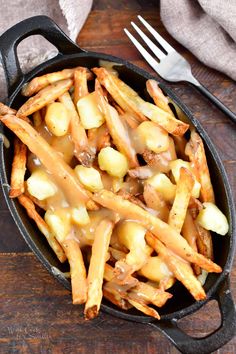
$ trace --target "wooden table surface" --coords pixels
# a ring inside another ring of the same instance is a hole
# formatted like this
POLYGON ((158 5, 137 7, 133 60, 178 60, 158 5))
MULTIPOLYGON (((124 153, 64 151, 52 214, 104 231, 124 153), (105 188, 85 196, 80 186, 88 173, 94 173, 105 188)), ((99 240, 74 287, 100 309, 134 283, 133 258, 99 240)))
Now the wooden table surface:
MULTIPOLYGON (((72 305, 70 294, 55 280, 46 271, 27 247, 13 221, 1 193, 0 202, 0 276, 1 282, 0 295, 0 353, 102 353, 133 353, 137 354, 146 353, 179 353, 162 334, 146 325, 132 323, 101 313, 99 317, 92 321, 84 321, 81 307, 72 305)), ((222 74, 208 68, 202 64, 190 53, 173 39, 166 31, 161 21, 158 1, 132 0, 126 1, 94 0, 93 9, 85 25, 78 38, 78 42, 81 47, 89 50, 113 54, 128 60, 152 73, 152 71, 129 42, 122 30, 141 13, 172 45, 190 61, 194 75, 233 111, 236 112, 236 87, 234 82, 222 74)), ((235 198, 236 188, 235 180, 236 170, 235 141, 235 126, 192 87, 182 82, 181 84, 169 84, 177 94, 188 106, 201 122, 215 144, 226 168, 235 198)), ((215 329, 220 324, 220 315, 216 304, 213 301, 197 313, 181 321, 180 326, 189 334, 203 336, 215 329)), ((217 351, 217 354, 236 353, 236 339, 232 339, 229 343, 217 351)), ((231 276, 231 286, 234 297, 236 296, 236 267, 234 266, 231 276)))

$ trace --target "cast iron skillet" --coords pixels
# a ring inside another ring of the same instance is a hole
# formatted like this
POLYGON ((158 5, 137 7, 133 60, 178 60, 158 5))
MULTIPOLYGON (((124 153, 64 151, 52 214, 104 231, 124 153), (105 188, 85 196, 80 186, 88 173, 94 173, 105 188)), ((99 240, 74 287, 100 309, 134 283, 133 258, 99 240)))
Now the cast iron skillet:
MULTIPOLYGON (((236 327, 236 313, 229 285, 229 274, 232 264, 235 246, 235 217, 234 204, 228 180, 222 163, 212 143, 200 124, 169 88, 161 83, 161 88, 182 110, 188 119, 197 129, 204 141, 211 175, 216 195, 216 202, 229 219, 230 227, 228 235, 224 237, 213 234, 215 260, 223 269, 222 274, 209 274, 204 287, 207 293, 207 299, 197 303, 181 284, 176 284, 173 288, 174 297, 159 311, 161 315, 161 322, 145 316, 134 310, 127 312, 120 310, 105 300, 102 305, 102 310, 113 315, 130 321, 146 323, 164 333, 179 350, 184 353, 202 354, 212 352, 226 343, 234 336, 236 327), (216 299, 220 309, 222 320, 220 327, 211 334, 203 338, 193 338, 184 333, 178 326, 178 320, 197 310, 210 299, 216 299)), ((37 16, 25 20, 17 24, 4 33, 0 38, 0 54, 8 85, 8 95, 7 104, 17 109, 25 100, 20 93, 22 85, 36 76, 70 67, 81 66, 92 67, 97 66, 100 59, 111 61, 120 64, 117 68, 121 78, 142 94, 144 93, 145 81, 150 78, 156 79, 146 72, 123 60, 113 56, 84 51, 68 38, 50 18, 43 16, 37 16), (17 55, 17 46, 25 38, 36 34, 41 35, 54 45, 58 50, 58 55, 52 59, 38 66, 25 76, 21 71, 17 55)), ((47 243, 16 200, 8 199, 12 154, 12 147, 6 150, 2 140, 0 144, 1 152, 1 178, 3 191, 11 213, 23 237, 29 246, 50 273, 54 275, 67 289, 71 289, 70 282, 57 272, 55 272, 55 267, 62 271, 65 270, 65 265, 61 265, 54 255, 47 243)), ((12 142, 12 134, 1 126, 0 132, 5 134, 12 142)))

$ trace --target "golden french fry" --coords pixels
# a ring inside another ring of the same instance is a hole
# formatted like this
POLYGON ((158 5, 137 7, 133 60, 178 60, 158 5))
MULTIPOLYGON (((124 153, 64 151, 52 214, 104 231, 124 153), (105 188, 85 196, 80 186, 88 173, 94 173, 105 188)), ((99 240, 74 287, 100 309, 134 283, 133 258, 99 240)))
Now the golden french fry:
POLYGON ((106 287, 106 283, 103 288, 103 296, 112 303, 117 306, 123 310, 127 310, 131 308, 132 307, 129 303, 129 302, 122 298, 119 293, 115 288, 111 290, 111 289, 106 287))
POLYGON ((23 192, 24 194, 24 178, 26 169, 27 153, 27 146, 23 143, 16 137, 15 136, 14 143, 14 156, 12 165, 11 178, 11 187, 9 195, 10 198, 14 198, 20 196, 23 192))
POLYGON ((9 114, 15 115, 16 114, 16 110, 11 108, 4 104, 0 102, 0 115, 4 115, 9 114))
POLYGON ((108 94, 107 90, 103 87, 101 85, 97 78, 95 80, 95 90, 96 92, 99 91, 101 95, 107 98, 108 94))
POLYGON ((87 85, 87 69, 85 68, 79 68, 74 71, 74 104, 76 105, 79 99, 89 94, 88 88, 87 85))
MULTIPOLYGON (((140 123, 138 120, 129 113, 124 111, 113 99, 108 101, 111 103, 111 104, 117 111, 121 119, 123 119, 128 125, 131 129, 136 129, 140 123)), ((97 78, 96 80, 98 81, 97 78)))
POLYGON ((127 200, 125 200, 121 197, 116 195, 109 191, 104 190, 93 195, 93 200, 105 207, 114 210, 127 219, 136 221, 143 225, 146 229, 150 231, 171 250, 181 257, 190 262, 198 264, 201 267, 209 272, 214 272, 219 273, 222 271, 221 267, 210 260, 206 258, 202 255, 196 252, 190 247, 185 239, 177 232, 167 224, 161 220, 155 217, 145 210, 127 200))
POLYGON ((92 152, 93 150, 94 155, 101 150, 101 149, 111 145, 109 131, 106 124, 104 122, 104 124, 97 128, 89 129, 88 132, 88 144, 91 150, 92 152))
POLYGON ((146 87, 149 94, 152 98, 157 106, 166 112, 174 116, 174 115, 168 103, 169 103, 168 97, 164 95, 160 87, 159 86, 157 81, 150 79, 146 81, 146 87))
POLYGON ((0 117, 0 119, 9 129, 13 131, 24 144, 28 146, 29 150, 35 154, 39 158, 41 162, 54 177, 57 184, 59 188, 61 188, 71 205, 76 207, 82 203, 87 203, 90 199, 90 193, 83 188, 76 177, 74 172, 70 166, 66 164, 64 160, 59 155, 34 129, 33 127, 23 120, 16 117, 12 115, 5 115, 7 116, 0 117))
POLYGON ((122 280, 118 279, 115 275, 115 268, 106 263, 105 266, 104 275, 104 279, 108 282, 110 287, 114 287, 114 284, 116 284, 117 291, 118 289, 120 293, 121 294, 134 287, 138 284, 139 280, 134 277, 130 275, 125 278, 127 279, 122 280))
POLYGON ((91 319, 97 316, 100 308, 102 297, 102 288, 104 271, 106 260, 106 255, 109 247, 110 239, 114 223, 106 218, 100 222, 95 232, 94 242, 92 248, 92 253, 88 273, 88 296, 85 307, 84 313, 86 319, 91 319))
MULTIPOLYGON (((204 255, 204 256, 208 256, 207 255, 201 252, 199 248, 198 250, 197 243, 198 233, 192 216, 190 211, 188 210, 187 210, 185 219, 183 225, 182 229, 182 233, 183 237, 187 240, 188 244, 192 247, 192 249, 204 255)), ((200 267, 195 264, 193 264, 193 269, 195 274, 198 275, 201 273, 200 267)), ((211 257, 206 257, 209 258, 211 257)))
POLYGON ((126 111, 134 116, 139 122, 146 120, 146 116, 147 117, 159 125, 173 135, 182 135, 186 132, 189 127, 189 125, 175 118, 174 116, 158 107, 150 103, 145 101, 132 89, 117 77, 111 74, 110 72, 103 68, 94 68, 93 70, 101 84, 105 86, 108 91, 118 104, 126 111))
POLYGON ((189 157, 190 161, 194 164, 194 166, 197 170, 199 178, 199 181, 201 185, 201 192, 200 190, 201 201, 206 202, 210 202, 214 203, 215 201, 214 193, 213 188, 211 182, 210 175, 207 163, 203 142, 201 138, 198 133, 194 130, 192 130, 190 139, 186 146, 185 152, 189 157))
POLYGON ((86 271, 81 250, 78 241, 72 238, 68 237, 61 243, 67 257, 70 267, 71 280, 72 290, 72 294, 73 304, 82 304, 86 302, 87 298, 87 290, 86 271))
POLYGON ((59 101, 64 104, 64 105, 67 109, 70 117, 70 124, 71 136, 75 146, 75 155, 80 162, 84 165, 86 166, 90 166, 93 160, 94 156, 93 152, 90 149, 88 144, 88 140, 85 129, 82 126, 80 122, 78 114, 71 98, 70 94, 66 91, 64 94, 59 97, 59 101))
POLYGON ((198 232, 196 241, 199 252, 209 259, 213 260, 213 248, 212 237, 210 231, 207 230, 200 226, 196 220, 195 222, 195 226, 198 232))
POLYGON ((51 73, 38 77, 36 77, 33 79, 23 87, 21 92, 23 96, 31 96, 47 86, 56 82, 59 81, 67 79, 72 79, 75 71, 78 70, 82 69, 86 71, 87 79, 89 80, 93 78, 93 76, 91 72, 86 68, 80 67, 75 67, 77 68, 65 69, 61 71, 51 73))
POLYGON ((197 217, 200 211, 201 209, 202 211, 203 206, 201 202, 197 199, 191 196, 189 203, 189 204, 188 208, 191 214, 193 219, 195 220, 197 217))
POLYGON ((126 253, 122 251, 112 247, 109 247, 109 251, 111 255, 111 257, 112 257, 117 261, 122 259, 125 258, 126 254, 126 253))
POLYGON ((20 108, 17 112, 17 115, 23 115, 28 116, 44 107, 48 104, 57 99, 64 93, 69 90, 73 83, 73 81, 69 79, 65 80, 59 81, 46 87, 41 90, 34 96, 28 99, 20 108))
POLYGON ((148 208, 154 209, 158 212, 157 217, 166 222, 167 222, 169 214, 169 209, 167 204, 159 192, 155 190, 153 186, 149 184, 145 184, 143 194, 145 202, 148 208))
POLYGON ((179 281, 183 283, 183 284, 189 291, 196 300, 202 300, 206 298, 205 292, 197 278, 194 276, 193 271, 190 264, 186 262, 172 252, 167 248, 165 247, 163 243, 158 240, 155 236, 148 232, 146 236, 147 241, 163 259, 166 263, 168 267, 179 281))
POLYGON ((135 106, 131 100, 129 100, 129 95, 128 95, 127 95, 127 91, 129 91, 128 93, 131 94, 129 93, 133 90, 130 88, 127 90, 128 85, 123 84, 125 83, 120 80, 119 81, 119 85, 118 87, 114 81, 115 76, 111 74, 112 73, 108 71, 104 68, 93 68, 92 70, 97 76, 98 81, 105 87, 112 97, 118 104, 123 110, 129 113, 139 122, 141 122, 148 119, 141 113, 141 112, 137 110, 135 106))
POLYGON ((37 128, 41 125, 43 121, 42 116, 40 110, 39 110, 33 113, 33 125, 37 131, 37 128))
POLYGON ((155 318, 159 320, 160 320, 160 316, 156 310, 155 310, 151 307, 147 306, 144 302, 140 302, 133 300, 128 296, 128 300, 130 304, 134 306, 134 307, 148 316, 154 317, 155 318))
POLYGON ((179 158, 184 160, 188 160, 188 158, 186 154, 185 155, 185 150, 187 142, 186 138, 183 136, 173 136, 173 138, 175 145, 176 149, 176 153, 178 157, 179 158))
POLYGON ((38 213, 35 208, 33 201, 29 199, 26 195, 22 194, 18 198, 20 204, 25 208, 27 213, 30 218, 34 220, 37 226, 41 232, 46 238, 50 246, 53 250, 57 256, 60 261, 61 262, 65 262, 66 258, 65 254, 62 248, 56 239, 51 233, 48 227, 48 226, 43 219, 38 213))
POLYGON ((166 301, 172 297, 172 294, 169 293, 165 291, 154 287, 146 283, 142 282, 138 282, 136 286, 129 291, 128 295, 129 297, 134 299, 143 301, 147 303, 151 303, 158 307, 161 307, 165 305, 166 301))
POLYGON ((182 166, 180 169, 180 176, 177 185, 175 197, 172 207, 170 211, 168 220, 168 224, 172 227, 179 233, 180 233, 184 222, 189 202, 194 184, 194 178, 190 171, 182 166))
POLYGON ((155 170, 148 165, 143 165, 145 166, 140 166, 133 169, 130 169, 128 172, 129 176, 135 179, 136 178, 143 180, 143 179, 147 179, 151 177, 155 174, 155 170))
POLYGON ((182 229, 182 233, 183 237, 187 240, 188 244, 196 251, 197 251, 197 246, 196 242, 198 234, 194 221, 191 214, 189 210, 187 210, 185 218, 182 229))
MULTIPOLYGON (((121 114, 118 110, 121 119, 123 119, 128 125, 131 129, 136 129, 138 126, 140 122, 134 117, 129 113, 126 112, 122 113, 121 114)), ((115 108, 117 109, 116 106, 115 108)))
POLYGON ((116 110, 107 102, 99 91, 97 91, 98 104, 102 111, 105 117, 107 126, 114 143, 117 147, 120 152, 126 156, 129 162, 129 166, 132 168, 139 166, 139 164, 136 156, 136 152, 134 148, 131 143, 127 130, 121 120, 116 110))

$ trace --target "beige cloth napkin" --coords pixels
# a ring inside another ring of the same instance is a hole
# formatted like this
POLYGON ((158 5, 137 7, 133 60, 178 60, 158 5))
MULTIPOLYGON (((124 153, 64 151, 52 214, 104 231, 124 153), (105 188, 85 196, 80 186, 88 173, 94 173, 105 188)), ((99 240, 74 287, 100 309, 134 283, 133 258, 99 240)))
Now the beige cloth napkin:
MULTIPOLYGON (((1 9, 0 14, 0 35, 13 25, 29 17, 39 15, 46 15, 50 17, 69 35, 72 40, 75 40, 87 17, 91 9, 92 4, 92 0, 40 0, 34 1, 16 0, 0 1, 0 5, 1 9)), ((48 42, 40 36, 33 36, 26 39, 19 45, 18 50, 21 65, 24 72, 28 71, 40 63, 53 56, 56 55, 56 49, 48 42)), ((6 88, 5 79, 2 67, 0 66, 0 100, 3 100, 6 96, 6 88)))
POLYGON ((226 74, 236 81, 236 0, 161 0, 161 17, 164 24, 169 33, 178 41, 191 51, 197 58, 205 64, 226 74))

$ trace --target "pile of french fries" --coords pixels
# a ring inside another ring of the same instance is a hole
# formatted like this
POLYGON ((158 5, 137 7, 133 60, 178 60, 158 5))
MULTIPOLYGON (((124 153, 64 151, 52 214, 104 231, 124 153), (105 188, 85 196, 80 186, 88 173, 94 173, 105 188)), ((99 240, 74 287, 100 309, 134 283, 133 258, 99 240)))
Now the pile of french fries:
POLYGON ((160 319, 157 308, 163 306, 173 295, 168 291, 176 281, 180 281, 196 300, 203 300, 206 296, 203 286, 208 272, 221 273, 221 267, 213 262, 213 252, 211 230, 224 236, 228 231, 228 221, 216 205, 202 140, 197 132, 179 119, 171 110, 168 98, 163 93, 155 80, 146 81, 146 88, 154 103, 147 102, 119 78, 117 73, 103 67, 89 69, 82 67, 75 67, 37 77, 23 87, 22 95, 29 98, 17 111, 0 103, 0 121, 15 134, 14 153, 12 167, 10 197, 16 198, 33 220, 61 262, 69 261, 73 304, 85 304, 85 319, 92 319, 98 315, 103 296, 124 311, 134 307, 145 314, 160 319))

